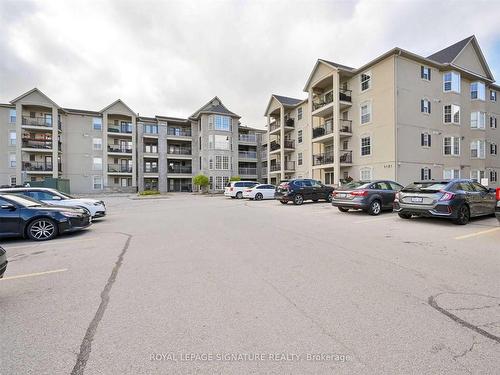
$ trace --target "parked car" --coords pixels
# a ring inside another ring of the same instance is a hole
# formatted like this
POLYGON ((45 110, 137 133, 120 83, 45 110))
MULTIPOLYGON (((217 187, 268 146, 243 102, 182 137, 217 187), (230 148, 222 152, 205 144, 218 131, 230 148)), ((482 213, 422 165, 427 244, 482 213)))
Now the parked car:
POLYGON ((354 181, 350 182, 336 190, 333 194, 332 205, 338 208, 342 212, 346 212, 350 209, 360 209, 372 215, 378 215, 383 210, 393 210, 393 203, 397 192, 401 190, 403 186, 393 181, 387 180, 378 180, 376 181, 354 181))
POLYGON ((77 207, 84 209, 93 219, 102 217, 106 215, 106 210, 105 203, 101 200, 85 198, 76 198, 61 192, 55 189, 46 188, 23 187, 25 188, 16 188, 0 189, 0 194, 3 193, 21 194, 50 205, 77 207))
POLYGON ((457 224, 464 225, 468 223, 471 217, 475 217, 485 215, 492 215, 495 211, 495 190, 486 187, 473 180, 467 179, 452 179, 454 180, 425 181, 415 182, 407 186, 397 193, 394 203, 394 208, 402 219, 409 219, 413 216, 439 217, 452 219, 457 224))
POLYGON ((226 186, 224 191, 224 195, 228 197, 239 199, 243 199, 243 191, 254 186, 258 184, 257 182, 253 181, 230 181, 226 186))
POLYGON ((287 204, 290 200, 296 205, 301 205, 304 201, 309 200, 316 202, 321 199, 331 203, 334 189, 333 187, 325 185, 320 182, 312 179, 295 179, 287 181, 281 182, 275 191, 275 198, 279 200, 283 204, 287 204))
POLYGON ((77 231, 86 228, 92 223, 89 214, 82 209, 62 206, 52 206, 25 196, 14 194, 0 194, 0 237, 9 237, 16 236, 27 237, 36 241, 50 240, 60 234, 77 231))
POLYGON ((273 185, 267 184, 258 184, 249 189, 244 190, 243 195, 244 198, 252 199, 253 200, 274 199, 275 188, 277 188, 273 185))
POLYGON ((8 262, 7 259, 6 251, 0 246, 0 279, 3 278, 4 275, 7 267, 8 262))
POLYGON ((500 221, 500 187, 498 188, 496 188, 496 203, 495 214, 498 220, 500 221))

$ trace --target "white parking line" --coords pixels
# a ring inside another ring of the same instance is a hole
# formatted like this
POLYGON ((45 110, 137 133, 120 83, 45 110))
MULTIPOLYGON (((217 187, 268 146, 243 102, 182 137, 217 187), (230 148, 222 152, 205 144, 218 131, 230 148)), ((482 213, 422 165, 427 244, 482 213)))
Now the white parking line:
POLYGON ((396 217, 393 215, 389 215, 391 216, 384 217, 380 217, 369 219, 367 219, 355 222, 352 224, 361 224, 365 223, 376 222, 384 220, 394 219, 396 217))
POLYGON ((471 233, 469 234, 456 237, 455 238, 456 240, 460 240, 478 236, 498 231, 500 230, 500 227, 496 227, 498 228, 494 228, 477 232, 471 233))
POLYGON ((59 270, 54 270, 41 272, 28 274, 19 275, 1 278, 0 281, 4 281, 17 279, 24 278, 39 276, 50 274, 64 272, 68 270, 66 269, 57 269, 59 270))

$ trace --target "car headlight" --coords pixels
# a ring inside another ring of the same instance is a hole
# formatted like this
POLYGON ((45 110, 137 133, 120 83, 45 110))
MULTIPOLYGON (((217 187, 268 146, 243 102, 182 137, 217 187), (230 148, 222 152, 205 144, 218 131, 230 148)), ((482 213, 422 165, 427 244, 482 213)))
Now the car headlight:
POLYGON ((78 212, 65 211, 61 211, 61 214, 66 217, 80 217, 82 214, 78 212))

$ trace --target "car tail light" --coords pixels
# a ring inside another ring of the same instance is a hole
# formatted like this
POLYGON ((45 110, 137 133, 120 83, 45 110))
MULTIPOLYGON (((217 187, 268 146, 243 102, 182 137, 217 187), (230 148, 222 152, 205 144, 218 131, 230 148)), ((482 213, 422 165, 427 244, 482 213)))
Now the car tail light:
POLYGON ((247 189, 247 190, 244 191, 246 192, 251 192, 252 190, 251 189, 247 189))
POLYGON ((333 193, 332 191, 332 195, 334 198, 337 194, 338 193, 334 191, 333 193))
POLYGON ((366 190, 354 190, 356 191, 352 191, 350 194, 354 196, 366 196, 368 195, 368 191, 366 190))
POLYGON ((440 191, 444 194, 443 195, 439 200, 440 201, 449 201, 453 199, 454 199, 455 195, 456 194, 444 191, 440 191))
POLYGON ((499 201, 500 201, 500 188, 497 188, 496 191, 496 200, 499 201))

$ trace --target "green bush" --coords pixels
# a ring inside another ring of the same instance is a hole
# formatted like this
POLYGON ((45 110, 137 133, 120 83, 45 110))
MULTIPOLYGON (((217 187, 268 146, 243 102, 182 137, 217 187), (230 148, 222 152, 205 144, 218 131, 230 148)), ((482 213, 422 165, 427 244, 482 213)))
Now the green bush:
POLYGON ((239 176, 232 176, 229 181, 241 181, 241 177, 239 176))
POLYGON ((159 191, 155 190, 146 190, 138 193, 140 194, 138 195, 144 196, 155 195, 159 195, 160 193, 159 191))
POLYGON ((202 190, 208 186, 209 186, 210 182, 208 177, 202 174, 197 174, 199 175, 194 176, 192 180, 194 185, 199 187, 202 190))

